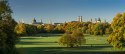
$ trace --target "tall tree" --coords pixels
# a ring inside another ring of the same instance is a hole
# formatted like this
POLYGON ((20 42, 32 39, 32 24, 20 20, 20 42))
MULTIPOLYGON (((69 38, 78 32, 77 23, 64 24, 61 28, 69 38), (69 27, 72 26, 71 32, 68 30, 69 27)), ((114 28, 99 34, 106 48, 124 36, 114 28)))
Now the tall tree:
POLYGON ((113 32, 109 35, 108 40, 108 42, 115 48, 121 48, 122 49, 124 45, 125 47, 125 13, 122 14, 118 13, 113 19, 112 24, 111 22, 111 26, 113 30, 113 32))
POLYGON ((0 42, 3 43, 3 46, 0 45, 0 54, 16 54, 15 51, 15 46, 17 38, 15 34, 14 30, 16 23, 12 17, 11 15, 12 11, 10 8, 9 3, 8 5, 8 0, 0 0, 0 31, 1 29, 0 34, 0 38, 2 38, 0 42), (3 41, 3 39, 4 39, 4 40, 3 41))

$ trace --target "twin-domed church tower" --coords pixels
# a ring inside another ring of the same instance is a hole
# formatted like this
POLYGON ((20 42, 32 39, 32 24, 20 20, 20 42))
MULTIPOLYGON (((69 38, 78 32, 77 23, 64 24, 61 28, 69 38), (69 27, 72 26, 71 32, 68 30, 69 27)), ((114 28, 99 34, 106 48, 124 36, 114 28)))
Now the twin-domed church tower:
POLYGON ((77 22, 82 22, 82 16, 78 16, 77 20, 79 21, 77 22))
POLYGON ((32 24, 43 24, 43 23, 41 18, 41 22, 37 22, 35 18, 32 20, 32 24))

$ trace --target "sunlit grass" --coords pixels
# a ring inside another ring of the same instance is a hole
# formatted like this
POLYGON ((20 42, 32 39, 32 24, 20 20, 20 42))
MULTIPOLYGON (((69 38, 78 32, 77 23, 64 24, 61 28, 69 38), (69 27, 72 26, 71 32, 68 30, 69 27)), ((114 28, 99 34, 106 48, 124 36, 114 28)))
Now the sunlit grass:
MULTIPOLYGON (((87 54, 91 53, 90 54, 93 52, 103 52, 101 53, 108 52, 112 52, 121 51, 125 51, 125 49, 121 50, 120 49, 116 49, 112 48, 112 46, 108 44, 107 39, 107 35, 101 36, 87 35, 85 35, 86 40, 86 44, 84 44, 80 47, 70 48, 68 48, 64 46, 62 46, 58 44, 58 39, 63 35, 61 34, 42 34, 42 35, 40 34, 35 36, 29 37, 22 37, 21 36, 20 41, 16 46, 18 49, 22 49, 23 50, 25 54, 42 54, 40 53, 47 54, 56 54, 54 53, 58 54, 62 53, 63 54, 63 53, 67 54, 65 53, 77 52, 81 53, 83 52, 87 52, 85 53, 90 52, 87 54)), ((74 53, 72 54, 76 54, 78 53, 74 53)))

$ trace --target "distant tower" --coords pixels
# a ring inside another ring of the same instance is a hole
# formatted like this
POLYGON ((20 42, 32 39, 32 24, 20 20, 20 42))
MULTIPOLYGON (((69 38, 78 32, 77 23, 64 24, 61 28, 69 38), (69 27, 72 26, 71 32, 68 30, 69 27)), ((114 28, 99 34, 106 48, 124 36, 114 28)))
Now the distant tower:
POLYGON ((78 16, 77 21, 80 22, 80 16, 78 16))
POLYGON ((77 20, 78 22, 82 22, 82 16, 78 16, 77 20))
POLYGON ((98 19, 98 22, 101 22, 100 16, 98 19))
POLYGON ((43 23, 41 18, 41 25, 43 23))
POLYGON ((95 23, 97 23, 97 19, 95 17, 95 23))
POLYGON ((36 23, 36 19, 34 18, 32 21, 32 23, 36 23))
POLYGON ((80 22, 82 22, 82 15, 80 18, 80 22))

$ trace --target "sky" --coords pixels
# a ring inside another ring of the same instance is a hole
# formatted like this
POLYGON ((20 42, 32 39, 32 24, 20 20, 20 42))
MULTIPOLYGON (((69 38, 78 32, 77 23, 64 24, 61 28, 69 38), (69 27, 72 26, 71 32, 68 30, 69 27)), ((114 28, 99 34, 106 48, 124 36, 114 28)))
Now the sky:
POLYGON ((44 23, 48 23, 50 20, 54 23, 59 23, 60 21, 60 23, 73 21, 77 20, 78 15, 83 17, 83 21, 88 21, 92 18, 94 22, 95 17, 96 18, 99 18, 100 17, 102 21, 106 20, 107 22, 111 22, 113 18, 117 13, 121 13, 125 12, 125 0, 9 0, 9 5, 10 3, 11 8, 13 11, 12 15, 13 17, 17 22, 23 19, 24 22, 27 23, 31 23, 34 17, 38 22, 39 20, 40 22, 41 18, 44 23))

